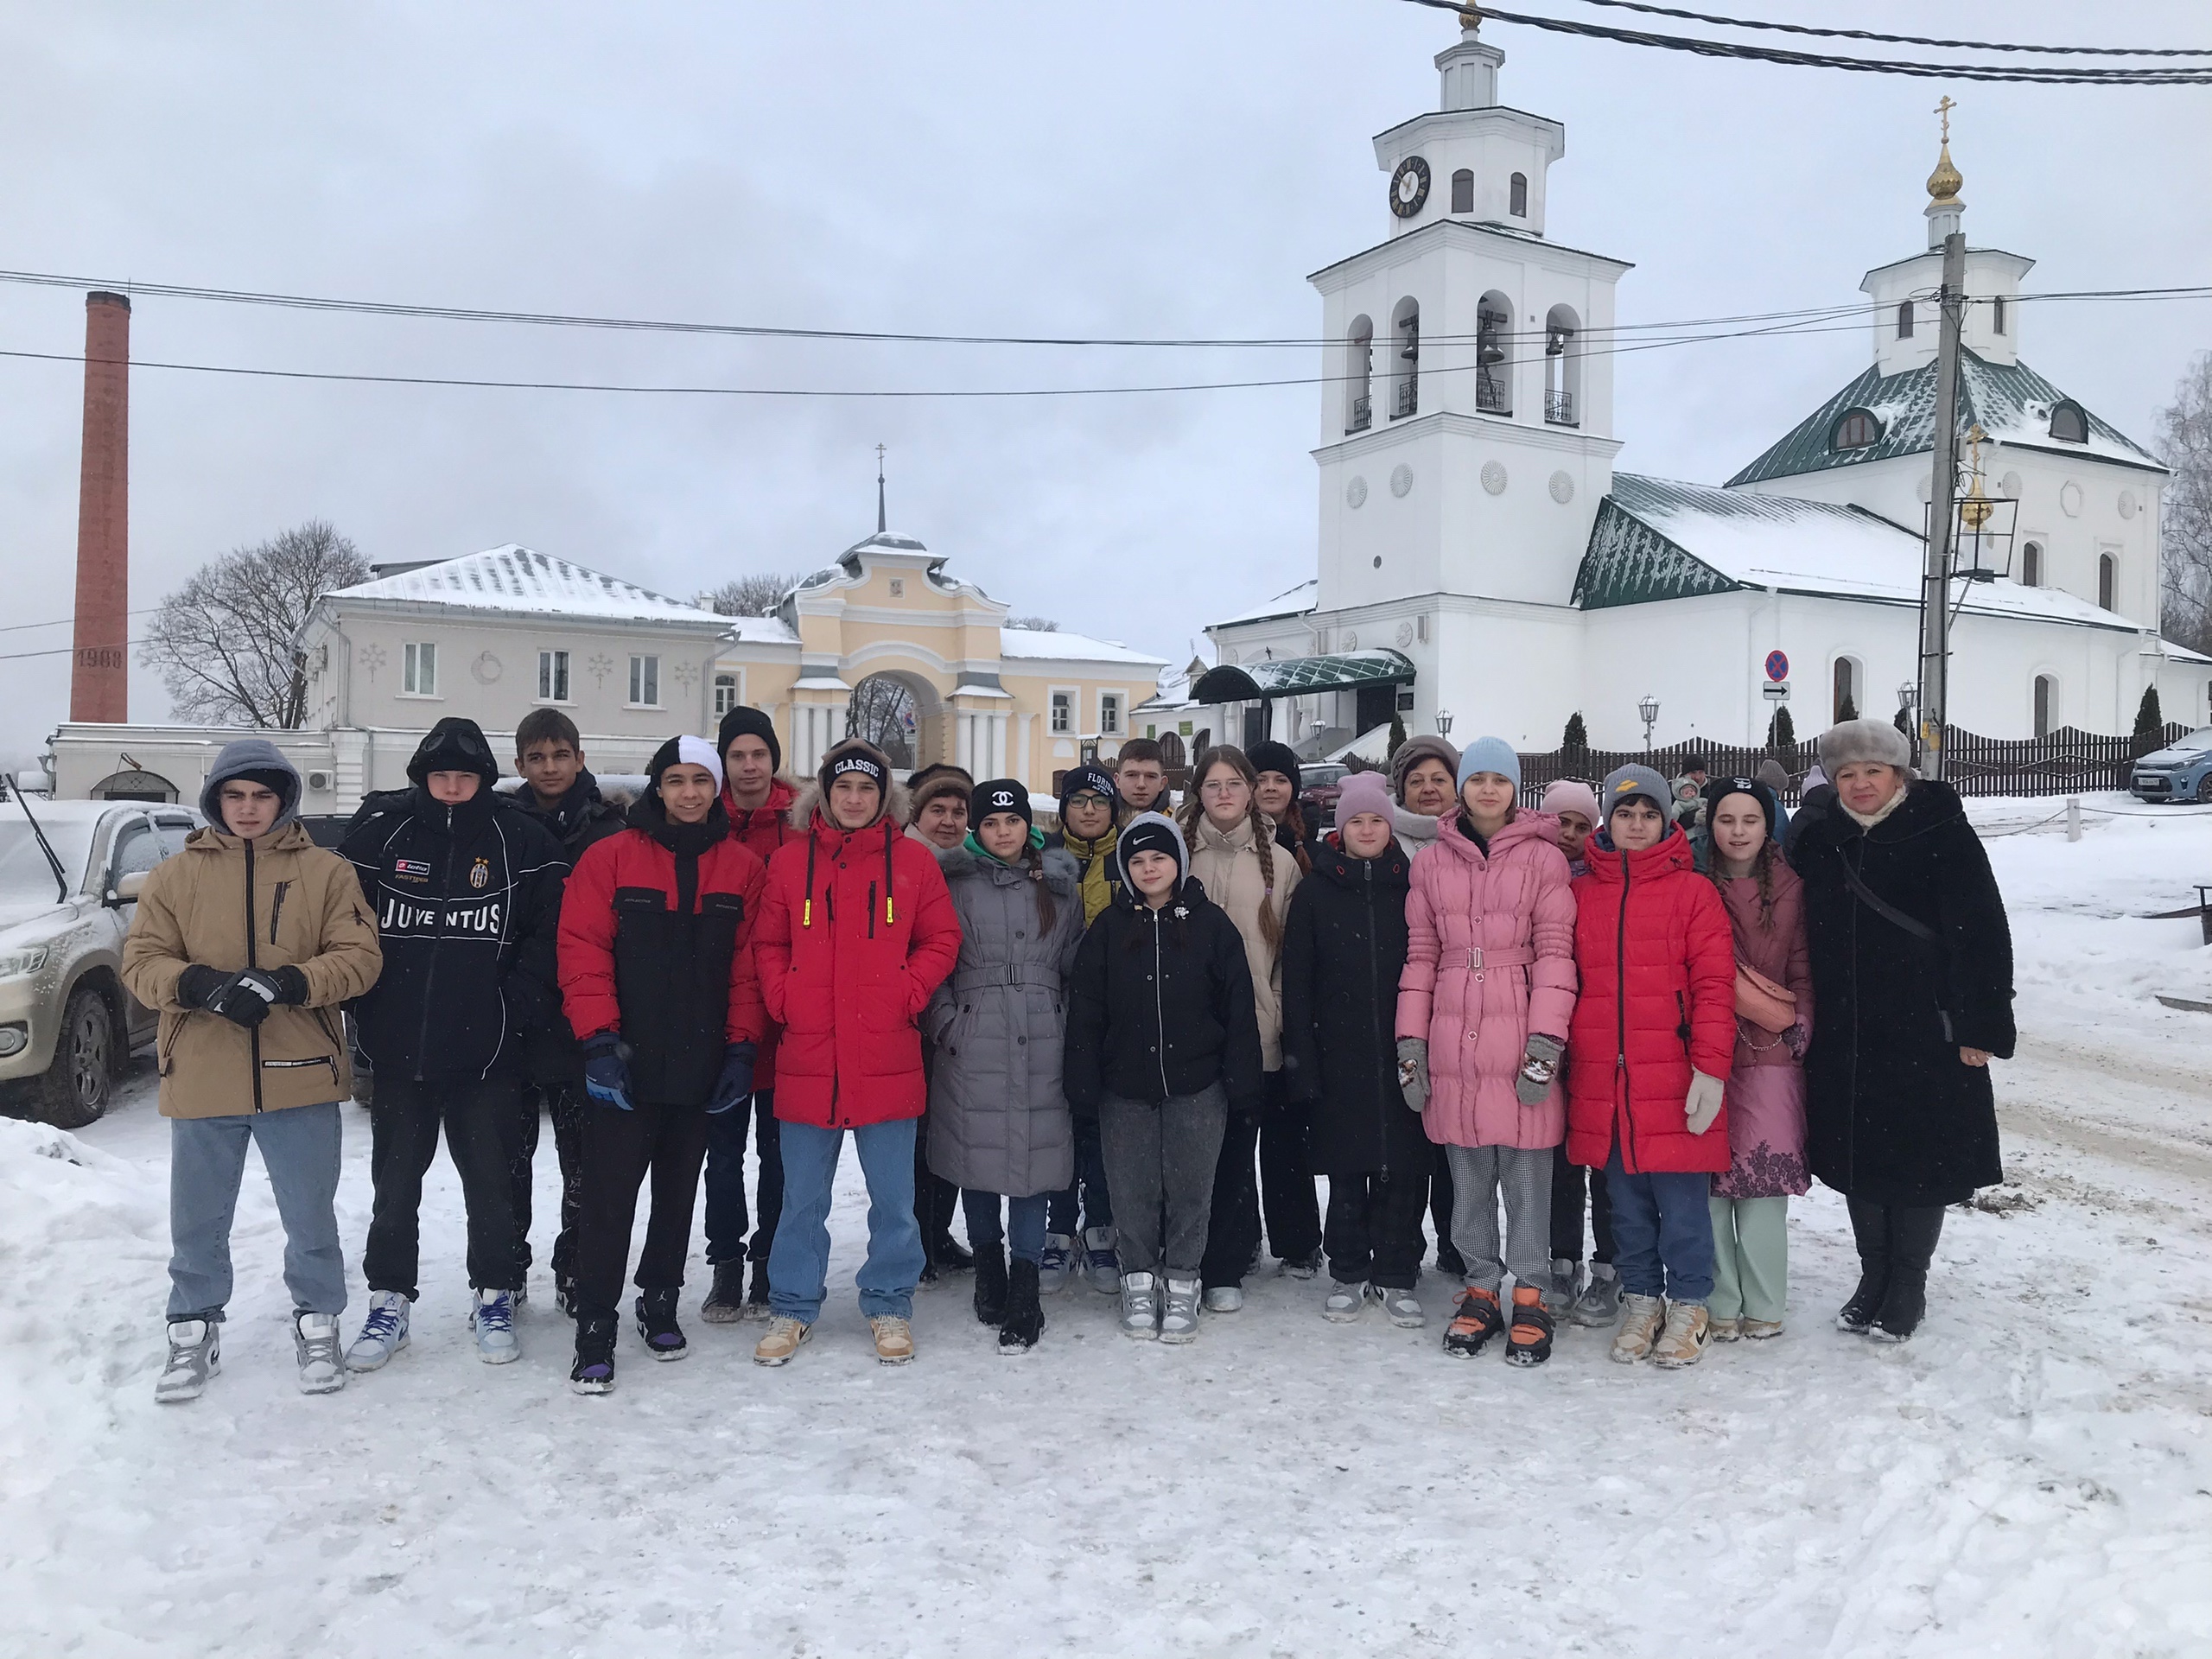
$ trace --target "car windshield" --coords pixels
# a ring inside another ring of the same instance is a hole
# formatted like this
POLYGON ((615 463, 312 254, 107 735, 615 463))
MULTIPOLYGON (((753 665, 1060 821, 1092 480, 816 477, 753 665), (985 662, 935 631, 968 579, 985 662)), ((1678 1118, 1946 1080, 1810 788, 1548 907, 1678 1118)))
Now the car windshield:
MULTIPOLYGON (((56 897, 54 877, 18 801, 0 799, 0 899, 16 901, 41 899, 52 902, 56 897)), ((88 859, 92 826, 88 823, 55 823, 41 818, 41 823, 73 887, 81 878, 88 859)))
POLYGON ((2189 751, 2197 751, 2212 749, 2212 726, 2192 732, 2177 741, 2170 747, 2176 750, 2189 751))
POLYGON ((1303 768, 1303 781, 1306 787, 1327 786, 1341 783, 1347 772, 1347 767, 1334 764, 1309 765, 1303 768))

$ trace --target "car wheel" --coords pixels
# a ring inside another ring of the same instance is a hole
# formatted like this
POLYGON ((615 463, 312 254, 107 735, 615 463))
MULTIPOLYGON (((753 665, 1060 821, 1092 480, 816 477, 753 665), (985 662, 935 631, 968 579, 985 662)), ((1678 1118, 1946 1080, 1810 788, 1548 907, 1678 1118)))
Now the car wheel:
POLYGON ((112 1095, 116 1046, 113 1019, 104 998, 90 986, 79 986, 68 998, 53 1062, 38 1085, 39 1119, 56 1128, 74 1131, 100 1119, 112 1095))
POLYGON ((2200 804, 2212 804, 2212 770, 2209 770, 2200 779, 2194 794, 2194 799, 2200 804))

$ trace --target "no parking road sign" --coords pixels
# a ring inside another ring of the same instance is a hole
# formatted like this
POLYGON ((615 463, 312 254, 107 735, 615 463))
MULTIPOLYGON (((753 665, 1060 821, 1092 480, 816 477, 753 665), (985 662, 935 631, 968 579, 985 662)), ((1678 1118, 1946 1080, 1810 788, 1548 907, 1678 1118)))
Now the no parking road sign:
POLYGON ((1764 670, 1767 680, 1779 683, 1787 680, 1789 674, 1789 659, 1784 652, 1777 649, 1769 652, 1764 660, 1764 670))

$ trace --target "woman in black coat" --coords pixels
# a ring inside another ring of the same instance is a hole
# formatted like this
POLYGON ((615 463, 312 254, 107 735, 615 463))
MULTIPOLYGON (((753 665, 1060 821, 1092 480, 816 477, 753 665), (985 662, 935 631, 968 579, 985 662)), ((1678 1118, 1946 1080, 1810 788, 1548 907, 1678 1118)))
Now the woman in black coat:
POLYGON ((1924 1313, 1926 1274, 1940 1232, 1943 1209, 2003 1179, 1988 1060, 2012 1057, 2015 1042, 2012 947, 2004 906, 1985 851, 1950 786, 1911 777, 1906 741, 1888 721, 1865 719, 1834 727, 1821 738, 1821 763, 1838 791, 1834 809, 1792 842, 1789 855, 1804 886, 1817 1021, 1807 1060, 1808 1160, 1820 1180, 1847 1195, 1863 1270, 1859 1285, 1838 1317, 1841 1329, 1899 1342, 1910 1337, 1924 1313))

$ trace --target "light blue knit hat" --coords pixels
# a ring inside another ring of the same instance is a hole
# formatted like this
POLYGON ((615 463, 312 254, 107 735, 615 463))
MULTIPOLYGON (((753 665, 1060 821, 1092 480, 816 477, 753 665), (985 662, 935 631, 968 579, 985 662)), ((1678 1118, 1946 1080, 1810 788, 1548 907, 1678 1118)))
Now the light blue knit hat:
POLYGON ((1462 753, 1456 778, 1461 790, 1471 776, 1479 772, 1494 772, 1510 779, 1517 793, 1522 779, 1517 752, 1503 737, 1485 736, 1473 740, 1462 753))

